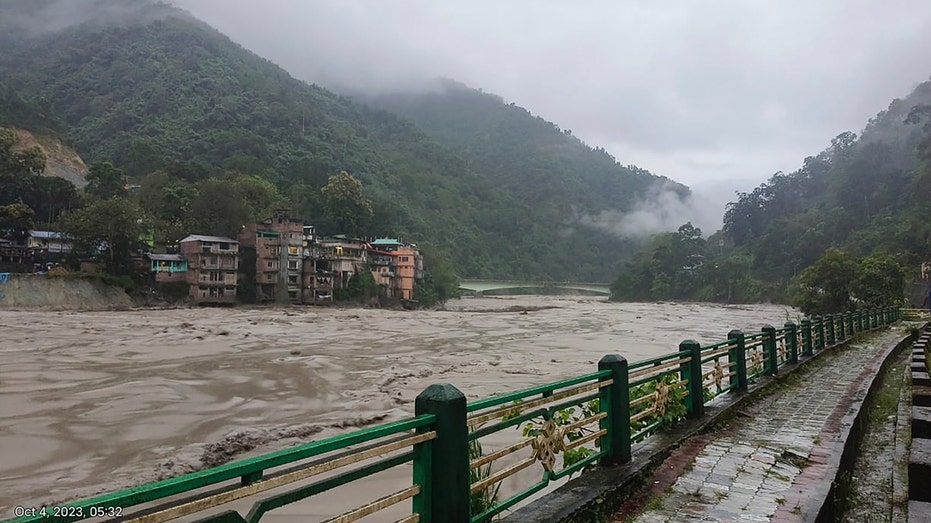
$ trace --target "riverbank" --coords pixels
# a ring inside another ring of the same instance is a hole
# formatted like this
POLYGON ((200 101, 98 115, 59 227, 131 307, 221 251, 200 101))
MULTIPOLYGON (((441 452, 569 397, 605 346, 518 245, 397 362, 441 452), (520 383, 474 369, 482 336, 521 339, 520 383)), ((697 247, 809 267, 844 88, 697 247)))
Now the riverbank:
POLYGON ((73 310, 90 311, 125 310, 134 306, 133 300, 121 287, 109 284, 97 278, 57 277, 34 274, 8 274, 3 282, 0 282, 0 310, 30 310, 53 311, 73 310))

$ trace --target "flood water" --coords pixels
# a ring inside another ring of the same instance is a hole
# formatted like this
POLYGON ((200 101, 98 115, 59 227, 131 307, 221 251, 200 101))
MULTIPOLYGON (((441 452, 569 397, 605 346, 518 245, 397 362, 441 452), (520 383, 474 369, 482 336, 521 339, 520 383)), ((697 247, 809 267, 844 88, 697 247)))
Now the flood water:
MULTIPOLYGON (((58 312, 0 311, 0 492, 0 520, 12 516, 12 507, 65 502, 194 470, 204 466, 326 437, 370 424, 412 416, 415 396, 431 383, 453 383, 471 400, 594 371, 601 356, 615 352, 635 361, 675 351, 679 342, 690 337, 706 344, 722 340, 732 328, 758 331, 763 322, 781 326, 792 311, 776 305, 724 306, 701 304, 619 304, 592 297, 521 296, 456 299, 441 311, 406 311, 326 308, 141 310, 108 312, 58 312)), ((310 507, 299 514, 325 514, 331 511, 310 507)))

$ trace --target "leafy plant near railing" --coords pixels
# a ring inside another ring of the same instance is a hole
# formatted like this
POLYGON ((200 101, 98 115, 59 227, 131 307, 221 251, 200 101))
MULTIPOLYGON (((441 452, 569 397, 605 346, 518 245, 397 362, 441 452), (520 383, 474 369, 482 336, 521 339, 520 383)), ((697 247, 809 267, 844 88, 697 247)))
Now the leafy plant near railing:
MULTIPOLYGON (((655 393, 658 382, 662 382, 668 389, 668 399, 664 412, 651 414, 631 424, 631 433, 635 434, 659 421, 659 429, 673 424, 684 418, 687 413, 685 403, 685 389, 676 375, 668 374, 662 378, 639 385, 630 389, 630 401, 655 393)), ((631 417, 652 408, 655 402, 646 401, 632 408, 630 412, 631 417)), ((640 441, 648 435, 644 434, 632 441, 640 441)))
MULTIPOLYGON (((558 427, 566 427, 584 419, 595 415, 600 412, 599 400, 595 399, 581 405, 558 410, 552 413, 551 418, 558 427)), ((596 451, 585 446, 581 446, 572 449, 568 449, 562 452, 563 459, 562 467, 566 468, 591 456, 596 451)), ((531 420, 522 425, 518 425, 517 429, 522 431, 523 436, 529 438, 535 438, 543 434, 543 420, 531 420)), ((564 432, 565 437, 570 443, 598 430, 596 425, 592 425, 564 432)), ((504 421, 515 418, 521 415, 523 411, 519 409, 504 417, 504 421)), ((512 405, 520 405, 521 400, 515 400, 512 405)), ((599 441, 595 441, 595 447, 599 445, 599 441)), ((586 466, 582 471, 589 470, 586 466)))
MULTIPOLYGON (((500 482, 494 485, 486 487, 470 495, 470 502, 471 514, 475 515, 480 514, 493 507, 498 503, 498 496, 501 483, 500 482)), ((470 485, 490 477, 492 470, 492 462, 482 466, 470 469, 469 473, 470 477, 470 485)), ((481 444, 477 439, 469 442, 469 455, 470 461, 483 457, 483 449, 481 444)))

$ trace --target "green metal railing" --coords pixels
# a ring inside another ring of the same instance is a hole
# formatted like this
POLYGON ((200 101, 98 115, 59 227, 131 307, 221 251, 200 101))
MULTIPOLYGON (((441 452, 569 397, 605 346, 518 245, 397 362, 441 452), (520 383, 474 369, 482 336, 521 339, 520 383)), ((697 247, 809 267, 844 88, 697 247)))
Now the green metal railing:
POLYGON ((596 372, 468 403, 462 393, 451 385, 431 385, 415 399, 415 418, 389 423, 97 497, 34 511, 28 509, 1 523, 66 523, 90 518, 155 523, 200 514, 198 522, 255 523, 270 511, 410 462, 410 486, 327 520, 331 523, 348 523, 406 501, 411 511, 397 522, 485 522, 557 481, 592 466, 624 463, 631 459, 632 446, 681 419, 702 417, 705 404, 724 394, 747 390, 748 383, 844 341, 859 333, 882 327, 900 319, 900 309, 884 308, 802 319, 800 323, 787 322, 780 330, 766 324, 759 333, 728 332, 726 340, 703 346, 692 340, 683 341, 676 352, 630 364, 622 357, 610 354, 600 360, 596 372), (233 510, 216 513, 215 509, 246 497, 254 503, 245 517, 233 510), (500 484, 507 478, 526 484, 505 497, 498 496, 500 484), (495 436, 494 451, 486 438, 495 436), (529 470, 539 462, 543 472, 529 470))

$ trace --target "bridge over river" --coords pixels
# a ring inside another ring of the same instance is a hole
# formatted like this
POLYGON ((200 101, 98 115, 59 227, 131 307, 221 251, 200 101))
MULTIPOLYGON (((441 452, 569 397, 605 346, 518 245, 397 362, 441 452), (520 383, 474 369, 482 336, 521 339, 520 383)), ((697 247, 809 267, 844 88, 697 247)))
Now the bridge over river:
POLYGON ((478 295, 505 294, 544 294, 569 293, 573 291, 596 295, 610 295, 610 284, 606 283, 558 281, 534 281, 466 279, 460 281, 460 290, 474 293, 478 295))

